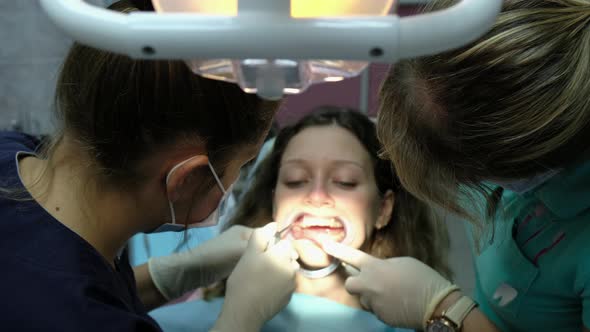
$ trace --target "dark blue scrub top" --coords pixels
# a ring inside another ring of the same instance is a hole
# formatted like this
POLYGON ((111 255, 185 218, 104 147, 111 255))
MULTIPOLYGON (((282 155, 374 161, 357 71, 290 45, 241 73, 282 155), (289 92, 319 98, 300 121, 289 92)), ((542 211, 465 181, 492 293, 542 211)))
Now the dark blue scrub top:
MULTIPOLYGON (((148 316, 137 294, 133 273, 125 254, 115 262, 115 269, 87 242, 54 218, 33 200, 17 201, 9 199, 0 192, 0 331, 43 331, 76 332, 161 331, 156 322, 148 316)), ((35 151, 40 141, 30 136, 11 132, 0 132, 0 188, 23 188, 17 169, 17 151, 20 158, 35 151)))

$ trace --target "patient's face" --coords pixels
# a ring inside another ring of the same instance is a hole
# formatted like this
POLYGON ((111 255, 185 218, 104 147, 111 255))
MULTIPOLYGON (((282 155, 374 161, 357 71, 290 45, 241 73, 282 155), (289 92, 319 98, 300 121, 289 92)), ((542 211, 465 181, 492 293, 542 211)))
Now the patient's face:
POLYGON ((331 258, 318 246, 321 239, 326 238, 345 243, 355 248, 360 248, 373 231, 376 222, 383 212, 382 203, 375 180, 373 166, 370 155, 354 135, 347 130, 335 125, 312 127, 303 130, 290 140, 282 157, 275 192, 275 210, 274 217, 280 228, 292 223, 294 224, 288 237, 294 238, 294 244, 300 256, 300 262, 309 268, 317 268, 329 265, 331 258))

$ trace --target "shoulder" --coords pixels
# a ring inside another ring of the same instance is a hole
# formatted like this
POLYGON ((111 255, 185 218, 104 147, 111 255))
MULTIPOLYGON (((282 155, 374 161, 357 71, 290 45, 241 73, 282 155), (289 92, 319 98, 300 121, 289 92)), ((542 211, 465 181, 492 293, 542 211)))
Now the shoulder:
POLYGON ((587 245, 590 241, 590 209, 572 220, 568 220, 563 222, 565 228, 567 233, 566 236, 572 237, 568 244, 569 253, 574 257, 563 257, 567 260, 573 259, 577 267, 577 284, 583 284, 590 288, 590 259, 586 259, 590 256, 590 246, 587 245))
POLYGON ((157 324, 146 313, 134 309, 132 304, 125 303, 124 297, 118 295, 115 288, 108 284, 83 275, 76 275, 57 270, 46 269, 42 271, 36 266, 26 261, 6 258, 1 259, 10 267, 3 270, 3 281, 0 285, 0 291, 3 295, 3 302, 0 306, 3 317, 3 329, 23 331, 60 331, 64 332, 83 331, 126 331, 161 331, 157 324))
POLYGON ((22 151, 33 152, 37 147, 40 143, 40 139, 33 136, 22 133, 9 131, 0 131, 0 151, 22 151))
POLYGON ((150 316, 154 318, 164 331, 207 331, 213 327, 221 311, 223 303, 223 298, 217 298, 211 301, 197 300, 168 305, 154 310, 150 312, 150 316))
POLYGON ((20 133, 14 132, 0 131, 0 177, 2 177, 4 181, 0 181, 0 185, 18 186, 18 181, 15 180, 17 176, 16 155, 19 152, 34 153, 39 145, 40 144, 40 140, 32 136, 20 133))

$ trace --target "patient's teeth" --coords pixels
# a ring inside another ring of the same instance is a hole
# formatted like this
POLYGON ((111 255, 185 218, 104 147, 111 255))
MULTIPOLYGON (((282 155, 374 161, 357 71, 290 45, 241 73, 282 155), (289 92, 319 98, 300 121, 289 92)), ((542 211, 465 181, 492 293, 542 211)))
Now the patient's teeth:
POLYGON ((334 217, 326 218, 316 217, 307 215, 301 218, 299 222, 302 227, 320 226, 321 227, 341 228, 343 226, 342 222, 337 219, 339 218, 334 217))

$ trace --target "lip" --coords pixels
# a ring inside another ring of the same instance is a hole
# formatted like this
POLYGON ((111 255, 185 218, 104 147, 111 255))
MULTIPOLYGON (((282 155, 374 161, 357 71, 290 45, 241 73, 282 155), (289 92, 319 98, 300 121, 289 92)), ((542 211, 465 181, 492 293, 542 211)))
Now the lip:
POLYGON ((351 223, 347 218, 337 215, 317 214, 304 211, 305 212, 299 212, 293 213, 286 219, 286 223, 291 229, 286 235, 287 239, 296 240, 293 236, 293 226, 297 226, 301 223, 305 228, 318 227, 333 227, 338 228, 343 227, 345 235, 343 239, 339 242, 343 244, 349 244, 352 242, 354 235, 352 231, 351 223), (307 220, 301 220, 304 218, 310 218, 307 220))

